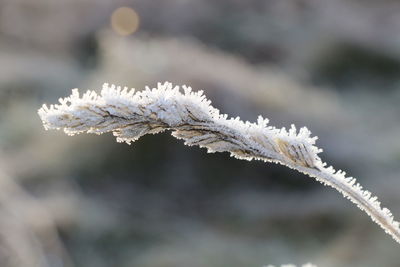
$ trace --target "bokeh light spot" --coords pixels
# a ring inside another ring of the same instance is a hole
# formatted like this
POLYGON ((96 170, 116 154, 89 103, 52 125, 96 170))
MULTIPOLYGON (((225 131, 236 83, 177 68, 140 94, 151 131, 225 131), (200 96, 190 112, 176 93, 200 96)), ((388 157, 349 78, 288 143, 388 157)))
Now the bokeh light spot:
POLYGON ((138 29, 139 23, 139 17, 135 10, 131 8, 127 7, 120 7, 113 12, 111 18, 111 26, 114 31, 119 34, 125 36, 132 34, 138 29))

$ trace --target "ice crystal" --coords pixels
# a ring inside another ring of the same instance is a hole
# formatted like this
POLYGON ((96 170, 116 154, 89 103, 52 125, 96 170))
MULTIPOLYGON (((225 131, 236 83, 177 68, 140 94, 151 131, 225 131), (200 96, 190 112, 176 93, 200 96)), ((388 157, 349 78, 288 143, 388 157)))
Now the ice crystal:
POLYGON ((225 114, 220 114, 219 110, 211 106, 211 102, 205 98, 202 91, 194 92, 187 86, 174 86, 167 82, 152 89, 147 87, 142 91, 137 92, 105 83, 100 95, 91 90, 80 96, 78 90, 74 89, 71 96, 60 100, 60 104, 47 106, 43 105, 38 112, 43 122, 45 129, 63 129, 67 134, 72 135, 85 132, 99 134, 111 132, 116 136, 118 142, 132 143, 145 134, 154 134, 170 130, 173 136, 179 139, 183 139, 186 145, 205 147, 210 152, 228 152, 235 158, 249 160, 260 160, 282 164, 306 174, 327 185, 336 189, 367 213, 367 214, 400 244, 400 234, 399 223, 393 219, 391 212, 386 208, 381 208, 380 202, 360 185, 353 177, 346 177, 344 172, 340 170, 336 171, 321 160, 318 155, 322 150, 315 146, 316 137, 311 137, 311 132, 305 127, 298 129, 292 124, 289 130, 283 128, 279 129, 268 125, 268 119, 259 116, 256 123, 244 122, 238 118, 230 118, 225 114))

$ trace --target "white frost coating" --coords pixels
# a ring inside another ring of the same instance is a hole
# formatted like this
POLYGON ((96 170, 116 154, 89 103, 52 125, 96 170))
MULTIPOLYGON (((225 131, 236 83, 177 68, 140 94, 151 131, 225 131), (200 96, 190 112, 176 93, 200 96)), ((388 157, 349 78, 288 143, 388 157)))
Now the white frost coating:
POLYGON ((184 140, 186 145, 196 145, 207 148, 208 152, 228 152, 234 157, 247 160, 255 159, 282 164, 306 174, 325 184, 335 188, 364 211, 391 236, 400 244, 400 234, 399 223, 393 219, 391 212, 385 208, 381 208, 380 203, 371 193, 365 190, 351 177, 346 177, 343 171, 335 171, 332 166, 328 167, 321 160, 318 155, 321 150, 315 146, 316 137, 310 137, 311 132, 303 126, 298 132, 293 124, 288 131, 284 128, 278 129, 272 126, 267 126, 268 120, 260 116, 256 123, 244 122, 238 117, 233 119, 215 109, 200 91, 193 93, 190 87, 182 86, 184 92, 177 86, 173 87, 171 83, 166 82, 153 89, 147 88, 143 91, 137 92, 119 87, 104 85, 100 95, 88 90, 81 98, 77 89, 73 89, 72 96, 59 100, 60 104, 49 106, 43 105, 38 112, 43 122, 45 129, 63 129, 67 134, 72 135, 84 132, 99 134, 111 132, 116 136, 118 142, 125 142, 129 144, 146 134, 154 134, 167 130, 171 130, 174 137, 184 140))

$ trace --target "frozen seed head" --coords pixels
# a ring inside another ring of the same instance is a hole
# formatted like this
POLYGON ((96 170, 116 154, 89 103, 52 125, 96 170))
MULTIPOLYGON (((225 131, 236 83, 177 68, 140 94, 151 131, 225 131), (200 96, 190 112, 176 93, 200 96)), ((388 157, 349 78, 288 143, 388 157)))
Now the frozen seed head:
POLYGON ((116 136, 118 142, 125 142, 130 144, 145 134, 154 134, 170 130, 173 136, 179 139, 183 139, 186 145, 204 147, 209 152, 229 152, 234 158, 250 160, 254 159, 282 164, 306 174, 327 185, 336 189, 367 213, 370 217, 398 242, 400 242, 400 234, 399 223, 394 220, 390 211, 385 208, 381 208, 380 203, 375 196, 361 187, 354 178, 345 176, 345 172, 336 170, 322 161, 318 155, 322 150, 315 146, 316 137, 311 137, 311 132, 305 127, 298 129, 292 124, 289 130, 276 128, 268 125, 269 120, 259 116, 256 123, 244 122, 238 117, 229 119, 227 114, 220 114, 219 110, 211 106, 211 101, 207 100, 202 91, 195 92, 188 86, 174 86, 170 83, 159 83, 155 89, 147 87, 142 91, 131 90, 113 85, 104 84, 99 96, 95 91, 88 91, 81 96, 77 89, 73 89, 71 96, 59 100, 59 104, 47 106, 43 105, 38 112, 45 129, 62 129, 69 135, 81 133, 90 133, 99 134, 111 132, 116 136))
POLYGON ((268 120, 259 116, 257 123, 243 122, 239 117, 230 118, 225 114, 220 114, 218 110, 211 106, 211 102, 205 98, 202 91, 194 92, 187 86, 182 86, 183 90, 177 86, 173 87, 171 83, 159 83, 157 88, 147 88, 143 91, 137 92, 105 83, 100 95, 90 90, 80 97, 78 90, 73 88, 72 96, 59 100, 59 104, 49 106, 45 105, 38 111, 45 129, 63 129, 67 134, 72 135, 84 132, 100 134, 107 132, 113 132, 119 142, 125 142, 130 143, 145 134, 156 133, 166 130, 172 130, 173 136, 185 140, 186 145, 197 145, 207 148, 209 152, 231 152, 233 156, 249 159, 256 158, 269 161, 280 160, 286 160, 307 167, 315 167, 319 161, 318 155, 319 151, 315 146, 315 138, 310 138, 310 132, 305 128, 301 128, 298 133, 294 125, 287 132, 285 128, 279 129, 268 125, 268 120))

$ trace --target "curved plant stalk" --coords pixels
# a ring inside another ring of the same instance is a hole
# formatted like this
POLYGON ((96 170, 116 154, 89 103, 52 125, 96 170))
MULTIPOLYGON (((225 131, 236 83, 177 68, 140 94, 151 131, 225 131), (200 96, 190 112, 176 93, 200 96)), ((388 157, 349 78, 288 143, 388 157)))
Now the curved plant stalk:
POLYGON ((192 146, 196 145, 207 148, 208 152, 230 152, 231 156, 241 159, 250 160, 254 159, 282 164, 312 177, 324 184, 333 187, 363 210, 393 238, 400 243, 400 234, 399 223, 393 219, 392 213, 388 209, 380 207, 380 202, 351 177, 346 177, 343 171, 335 171, 333 167, 327 167, 317 154, 323 151, 315 146, 316 137, 310 137, 311 132, 303 126, 298 132, 293 124, 288 131, 284 128, 280 129, 267 125, 268 121, 260 116, 256 123, 244 122, 237 118, 229 118, 210 105, 210 101, 206 99, 202 92, 192 92, 190 87, 182 86, 183 92, 178 86, 174 87, 167 82, 153 89, 147 88, 143 91, 135 92, 126 88, 104 85, 100 95, 92 91, 86 92, 81 98, 76 88, 71 96, 60 100, 60 104, 49 106, 43 105, 38 112, 43 122, 45 129, 63 129, 67 134, 72 135, 84 132, 99 134, 111 132, 116 136, 118 142, 125 142, 129 144, 146 134, 155 134, 169 129, 174 137, 184 140, 186 145, 192 146))

